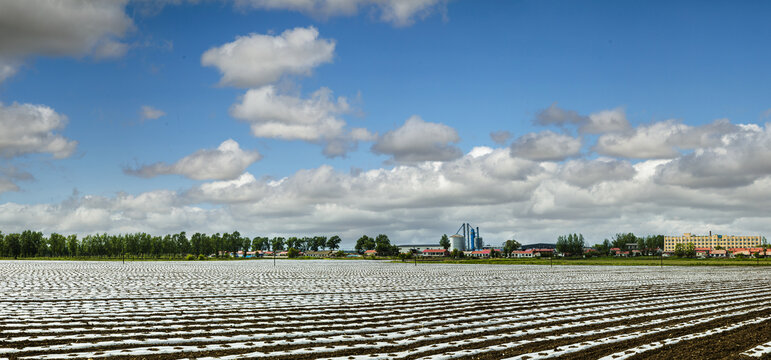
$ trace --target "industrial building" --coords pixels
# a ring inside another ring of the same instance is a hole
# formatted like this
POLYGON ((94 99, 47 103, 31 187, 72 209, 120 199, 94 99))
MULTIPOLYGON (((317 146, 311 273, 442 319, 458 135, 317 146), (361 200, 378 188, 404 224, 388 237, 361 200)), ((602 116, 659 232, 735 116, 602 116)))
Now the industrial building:
POLYGON ((714 249, 719 246, 724 249, 737 248, 758 247, 762 245, 762 236, 746 235, 726 235, 712 234, 710 231, 709 235, 694 235, 690 233, 684 233, 683 236, 664 236, 664 251, 673 252, 677 244, 684 244, 693 243, 696 248, 707 248, 714 249))
POLYGON ((399 249, 400 253, 421 253, 425 250, 433 250, 440 249, 444 250, 438 243, 436 244, 412 244, 396 245, 399 249))
POLYGON ((484 242, 479 232, 479 227, 474 228, 468 223, 463 223, 456 233, 450 237, 451 243, 450 251, 455 249, 466 252, 469 251, 482 250, 484 246, 484 242))
POLYGON ((534 243, 536 244, 531 244, 521 245, 521 250, 538 249, 556 249, 556 244, 552 243, 534 243))

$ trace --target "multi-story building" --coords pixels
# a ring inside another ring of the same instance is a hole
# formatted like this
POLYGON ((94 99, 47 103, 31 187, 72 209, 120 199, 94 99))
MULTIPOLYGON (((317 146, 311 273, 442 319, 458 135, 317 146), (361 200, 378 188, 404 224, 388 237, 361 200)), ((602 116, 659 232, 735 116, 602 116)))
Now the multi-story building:
POLYGON ((681 243, 683 244, 692 243, 698 248, 708 247, 714 249, 719 246, 725 249, 734 248, 738 248, 757 247, 762 245, 762 237, 749 235, 748 236, 730 235, 726 235, 712 234, 711 231, 709 235, 694 235, 690 233, 686 233, 681 236, 664 236, 664 251, 674 251, 676 244, 681 243))

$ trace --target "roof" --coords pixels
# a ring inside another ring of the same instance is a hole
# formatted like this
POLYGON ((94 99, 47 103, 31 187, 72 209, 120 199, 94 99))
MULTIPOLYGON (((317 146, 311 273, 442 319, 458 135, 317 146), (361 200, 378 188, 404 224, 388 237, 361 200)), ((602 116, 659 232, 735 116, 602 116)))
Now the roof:
POLYGON ((620 251, 620 248, 616 247, 612 248, 611 247, 610 251, 620 251))
POLYGON ((426 247, 430 247, 439 248, 442 246, 437 243, 438 244, 407 244, 395 245, 398 247, 403 248, 426 247))
POLYGON ((443 249, 426 249, 421 252, 426 253, 442 253, 447 252, 447 250, 443 249))
POLYGON ((367 250, 363 253, 368 254, 370 254, 378 252, 375 250, 367 250))

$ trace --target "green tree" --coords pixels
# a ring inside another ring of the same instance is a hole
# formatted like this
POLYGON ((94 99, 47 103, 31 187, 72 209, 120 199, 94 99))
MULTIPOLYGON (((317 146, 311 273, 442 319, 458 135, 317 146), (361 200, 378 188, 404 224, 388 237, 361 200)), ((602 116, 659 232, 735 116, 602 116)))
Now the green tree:
POLYGON ((79 256, 80 254, 80 244, 78 240, 76 235, 72 234, 67 237, 67 251, 70 257, 71 256, 79 256))
POLYGON ((605 256, 609 255, 610 249, 612 246, 611 242, 607 239, 606 239, 600 244, 595 244, 594 247, 598 252, 600 256, 601 255, 605 256))
POLYGON ((17 258, 17 257, 21 256, 21 247, 20 234, 16 233, 12 233, 4 236, 4 240, 5 252, 5 256, 17 258))
POLYGON ((398 247, 395 253, 394 250, 395 247, 391 245, 390 240, 387 235, 383 234, 378 234, 375 240, 375 249, 378 256, 392 256, 398 254, 398 247))
POLYGON ((556 245, 556 250, 559 252, 568 256, 582 256, 583 254, 585 244, 584 243, 584 238, 582 234, 572 234, 559 236, 556 245))
POLYGON ((285 246, 285 238, 281 237, 274 237, 271 241, 271 245, 272 251, 279 251, 284 250, 285 246))
POLYGON ((691 258, 696 257, 695 244, 690 242, 685 245, 685 256, 691 258))
POLYGON ((637 243, 637 237, 632 233, 618 233, 611 239, 612 247, 620 248, 622 252, 623 251, 627 250, 627 243, 637 243))
POLYGON ((445 234, 443 234, 441 238, 439 243, 441 247, 442 247, 446 250, 450 248, 451 244, 451 243, 447 235, 445 234))
POLYGON ((49 244, 49 248, 53 256, 63 256, 67 255, 66 237, 57 233, 52 233, 48 240, 49 244))
POLYGON ((371 238, 366 235, 364 235, 358 239, 356 244, 355 246, 355 250, 360 254, 367 250, 374 250, 376 245, 375 241, 371 238))
POLYGON ((43 237, 42 233, 38 232, 34 232, 30 230, 25 230, 21 235, 19 239, 20 241, 20 257, 31 257, 35 256, 38 252, 40 247, 40 242, 43 242, 43 237))
POLYGON ((334 250, 339 249, 341 241, 341 239, 338 235, 334 235, 327 240, 326 247, 330 249, 330 250, 334 250))
POLYGON ((299 250, 292 247, 290 247, 287 251, 287 257, 290 258, 294 258, 298 257, 300 252, 299 250))
POLYGON ((513 239, 505 241, 502 251, 503 250, 504 257, 510 257, 511 253, 516 250, 520 248, 521 244, 517 241, 513 239))

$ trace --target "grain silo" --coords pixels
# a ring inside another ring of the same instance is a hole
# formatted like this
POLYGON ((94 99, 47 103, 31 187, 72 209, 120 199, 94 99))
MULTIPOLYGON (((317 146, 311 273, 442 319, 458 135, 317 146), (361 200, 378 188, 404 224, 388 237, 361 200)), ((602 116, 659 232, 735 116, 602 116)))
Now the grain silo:
POLYGON ((465 237, 461 235, 456 234, 451 236, 450 235, 451 242, 451 246, 450 251, 457 249, 460 251, 465 251, 466 249, 466 242, 465 237))

